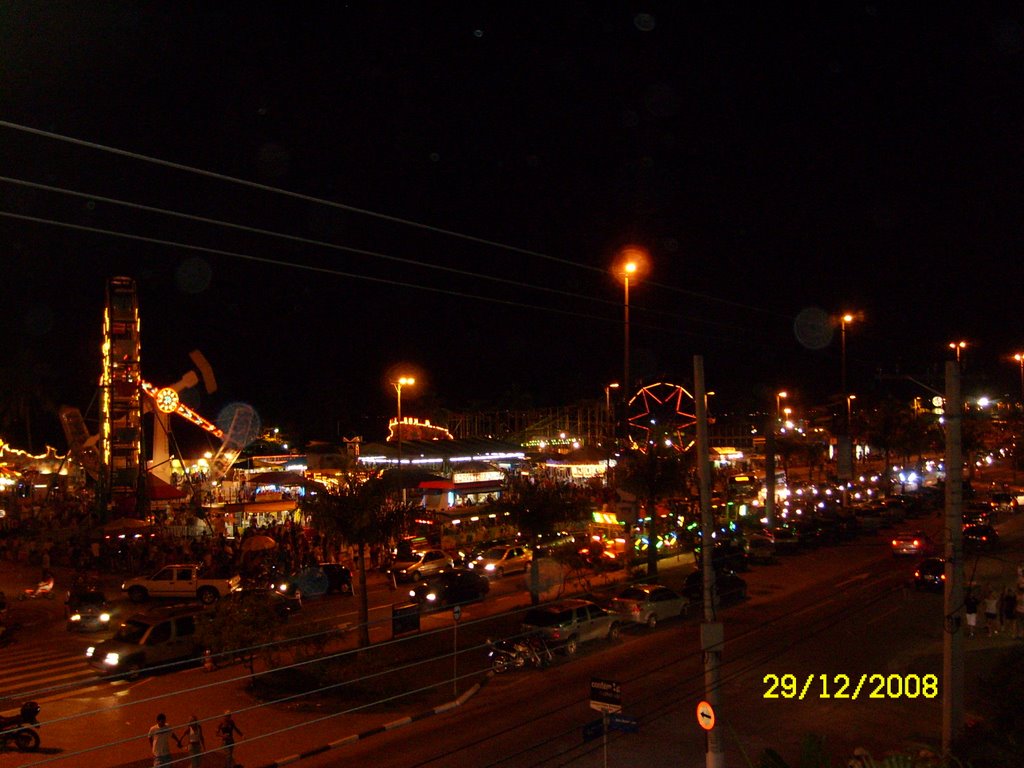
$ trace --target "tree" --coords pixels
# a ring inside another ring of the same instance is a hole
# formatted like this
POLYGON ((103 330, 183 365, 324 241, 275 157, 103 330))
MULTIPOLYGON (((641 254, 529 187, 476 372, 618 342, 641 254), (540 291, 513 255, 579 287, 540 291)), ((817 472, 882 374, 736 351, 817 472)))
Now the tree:
POLYGON ((344 541, 357 547, 357 565, 359 584, 364 587, 359 591, 359 647, 369 647, 369 615, 365 564, 368 547, 387 545, 405 530, 416 506, 401 502, 398 494, 400 477, 393 476, 372 478, 362 483, 353 482, 335 492, 324 491, 306 496, 302 504, 303 511, 310 515, 316 527, 326 534, 340 536, 344 541))
POLYGON ((658 573, 658 543, 661 532, 658 524, 657 501, 681 492, 686 488, 686 472, 683 456, 665 436, 652 434, 645 451, 631 453, 623 462, 618 476, 620 486, 644 501, 645 516, 650 521, 647 527, 647 576, 655 577, 658 573))
POLYGON ((221 659, 225 662, 236 656, 242 659, 253 675, 256 656, 263 656, 269 663, 275 648, 275 643, 282 626, 282 620, 270 603, 260 595, 243 593, 238 597, 227 598, 219 602, 212 616, 197 621, 196 634, 199 644, 210 651, 214 659, 221 659))
MULTIPOLYGON (((512 483, 496 504, 498 511, 507 512, 518 529, 529 542, 535 542, 539 536, 552 533, 558 523, 580 519, 587 512, 585 500, 568 487, 554 484, 536 484, 526 481, 518 481, 512 483)), ((538 605, 542 591, 539 557, 532 557, 529 575, 529 588, 532 605, 538 605)))

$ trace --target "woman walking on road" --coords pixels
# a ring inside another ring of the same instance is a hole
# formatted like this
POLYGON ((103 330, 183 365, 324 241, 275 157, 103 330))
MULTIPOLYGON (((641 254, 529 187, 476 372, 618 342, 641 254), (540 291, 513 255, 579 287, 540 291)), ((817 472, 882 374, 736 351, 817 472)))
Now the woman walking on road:
POLYGON ((218 726, 218 734, 221 739, 223 747, 223 752, 225 756, 225 768, 235 768, 233 753, 236 732, 239 737, 245 738, 244 736, 232 718, 230 711, 226 711, 223 719, 218 726))
POLYGON ((191 757, 190 768, 200 768, 202 759, 202 755, 205 751, 205 741, 201 724, 195 714, 192 714, 184 732, 178 738, 179 744, 187 741, 189 753, 191 757))

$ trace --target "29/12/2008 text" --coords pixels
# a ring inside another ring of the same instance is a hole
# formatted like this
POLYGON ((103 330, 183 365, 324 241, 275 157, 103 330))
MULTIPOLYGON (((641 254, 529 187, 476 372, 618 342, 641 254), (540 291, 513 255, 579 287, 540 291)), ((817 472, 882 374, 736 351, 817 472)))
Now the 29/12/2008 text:
POLYGON ((802 700, 806 697, 825 699, 846 699, 855 700, 859 698, 875 699, 918 698, 935 699, 939 693, 938 677, 934 674, 919 675, 915 674, 862 674, 858 677, 844 674, 808 674, 804 680, 793 674, 778 675, 770 673, 764 676, 763 683, 767 686, 763 694, 764 699, 793 699, 802 700))

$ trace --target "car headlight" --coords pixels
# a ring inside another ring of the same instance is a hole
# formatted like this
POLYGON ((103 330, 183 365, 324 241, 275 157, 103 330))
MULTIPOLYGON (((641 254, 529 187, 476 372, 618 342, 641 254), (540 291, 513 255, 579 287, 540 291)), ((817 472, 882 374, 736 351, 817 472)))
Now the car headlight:
POLYGON ((107 653, 103 663, 108 666, 118 666, 120 658, 118 653, 114 652, 107 653))
POLYGON ((429 601, 435 601, 436 599, 436 593, 430 592, 425 595, 426 600, 429 601))
POLYGON ((411 598, 415 598, 416 596, 416 592, 415 590, 411 590, 409 591, 409 595, 411 598))
POLYGON ((476 563, 477 562, 473 561, 468 564, 468 568, 473 569, 476 567, 476 563))
POLYGON ((289 586, 288 583, 282 583, 277 586, 277 590, 282 593, 286 592, 289 586))
POLYGON ((80 622, 82 618, 81 614, 77 613, 74 613, 76 614, 72 614, 69 618, 69 621, 74 622, 80 622))
POLYGON ((491 563, 489 563, 485 565, 485 570, 490 571, 491 571, 495 570, 495 564, 491 563))
POLYGON ((109 613, 102 613, 97 617, 101 623, 108 623, 111 617, 109 613))
POLYGON ((95 652, 95 647, 91 646, 86 648, 85 654, 87 658, 92 658, 95 652))

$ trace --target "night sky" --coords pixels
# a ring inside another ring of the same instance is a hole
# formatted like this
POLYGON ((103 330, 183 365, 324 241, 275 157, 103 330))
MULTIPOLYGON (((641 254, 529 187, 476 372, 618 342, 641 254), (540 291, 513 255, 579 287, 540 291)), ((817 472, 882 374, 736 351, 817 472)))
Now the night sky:
POLYGON ((865 315, 846 335, 850 391, 883 391, 897 372, 923 379, 941 370, 950 339, 966 339, 965 387, 1016 398, 1020 371, 1008 356, 1024 347, 1020 327, 1024 193, 1024 28, 1019 7, 1010 16, 975 8, 919 14, 913 5, 837 2, 815 12, 697 2, 352 2, 321 7, 290 4, 50 3, 8 1, 0 5, 0 218, 2 371, 8 393, 38 382, 32 427, 35 442, 63 439, 46 402, 94 409, 105 280, 129 274, 139 282, 144 375, 157 384, 174 382, 190 367, 188 351, 200 348, 213 366, 221 388, 194 403, 210 416, 230 401, 244 401, 299 438, 382 437, 395 400, 387 376, 403 362, 415 367, 421 385, 402 394, 405 414, 427 416, 449 409, 559 405, 603 397, 605 384, 622 379, 622 285, 608 272, 617 249, 635 242, 650 252, 650 275, 631 290, 632 370, 642 380, 691 383, 693 354, 704 355, 708 384, 724 407, 768 404, 779 387, 810 405, 840 391, 839 335, 802 322, 816 309, 829 316, 853 308, 865 315))

